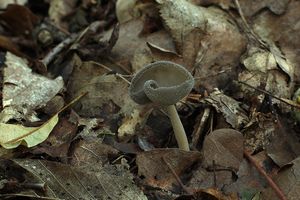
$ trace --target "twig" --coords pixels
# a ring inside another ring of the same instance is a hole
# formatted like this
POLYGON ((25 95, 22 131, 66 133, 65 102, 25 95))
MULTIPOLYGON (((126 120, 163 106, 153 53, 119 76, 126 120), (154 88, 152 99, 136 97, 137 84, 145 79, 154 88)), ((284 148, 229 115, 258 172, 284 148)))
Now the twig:
POLYGON ((248 87, 263 93, 268 95, 290 106, 300 109, 300 105, 296 104, 297 103, 290 102, 290 100, 278 97, 274 95, 269 92, 262 89, 258 88, 252 86, 247 83, 239 81, 236 82, 242 84, 243 84, 247 86, 248 87))
POLYGON ((244 23, 245 27, 250 34, 261 44, 264 48, 269 49, 268 45, 253 31, 247 22, 245 17, 244 16, 243 12, 241 8, 238 0, 234 0, 234 2, 235 4, 239 14, 241 18, 243 23, 244 23))
POLYGON ((197 145, 199 141, 199 139, 203 134, 203 130, 206 123, 210 115, 210 108, 205 108, 204 111, 203 115, 196 130, 193 135, 192 140, 192 148, 196 148, 197 145))
MULTIPOLYGON (((113 72, 113 70, 112 70, 108 67, 100 63, 95 62, 93 61, 89 61, 92 63, 101 67, 110 72, 113 72)), ((129 85, 132 83, 129 81, 124 77, 125 76, 121 74, 117 73, 114 73, 115 75, 123 80, 129 85)), ((128 76, 128 75, 125 75, 126 76, 128 76)), ((129 77, 130 76, 131 76, 130 74, 129 77)))
POLYGON ((174 176, 178 183, 187 194, 192 195, 192 193, 189 188, 184 185, 176 173, 172 167, 168 162, 164 156, 162 156, 162 159, 165 163, 171 172, 174 176))
POLYGON ((47 67, 52 60, 53 60, 55 56, 59 53, 67 46, 72 43, 76 39, 77 35, 71 35, 71 36, 67 38, 59 44, 48 53, 41 61, 46 67, 47 67))
POLYGON ((279 187, 265 171, 259 164, 255 161, 247 150, 244 150, 244 156, 249 160, 251 164, 253 164, 260 174, 264 176, 267 181, 272 189, 274 190, 280 200, 287 200, 287 199, 282 191, 279 187))
POLYGON ((213 163, 213 177, 214 183, 214 187, 217 188, 217 183, 216 172, 215 161, 214 159, 212 165, 213 163))

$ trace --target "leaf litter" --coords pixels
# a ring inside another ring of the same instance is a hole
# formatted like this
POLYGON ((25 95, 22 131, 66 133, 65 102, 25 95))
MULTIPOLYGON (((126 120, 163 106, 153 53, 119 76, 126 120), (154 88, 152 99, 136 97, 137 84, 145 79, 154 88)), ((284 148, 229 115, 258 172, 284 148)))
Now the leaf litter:
POLYGON ((299 84, 298 55, 299 44, 297 24, 299 1, 264 0, 259 2, 243 0, 203 0, 95 1, 14 1, 14 6, 6 0, 1 2, 0 21, 2 100, 0 117, 1 165, 1 194, 3 198, 12 199, 16 197, 59 199, 222 199, 298 199, 297 169, 299 172, 299 134, 300 128, 297 114, 299 107, 299 95, 296 91, 299 84), (178 150, 167 115, 158 105, 139 106, 129 98, 128 89, 132 75, 147 64, 160 60, 167 60, 183 65, 193 74, 196 83, 191 93, 176 105, 188 138, 192 143, 190 152, 178 150), (63 106, 74 99, 77 103, 70 107, 63 106), (83 92, 87 95, 78 100, 83 92))

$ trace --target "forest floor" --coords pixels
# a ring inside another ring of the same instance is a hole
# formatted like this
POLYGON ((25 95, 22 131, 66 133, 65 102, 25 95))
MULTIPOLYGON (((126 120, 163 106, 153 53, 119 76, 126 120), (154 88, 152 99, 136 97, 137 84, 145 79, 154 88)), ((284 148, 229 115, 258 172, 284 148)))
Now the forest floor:
POLYGON ((300 73, 300 23, 300 1, 293 0, 65 0, 0 0, 0 38, 1 88, 2 99, 0 118, 0 199, 27 199, 138 200, 193 200, 298 200, 300 193, 300 91, 299 87, 300 73), (174 121, 165 105, 161 105, 150 96, 146 87, 149 80, 154 82, 158 96, 171 95, 171 100, 179 98, 177 103, 172 102, 178 112, 189 142, 186 148, 182 148, 174 136, 180 121, 174 121), (194 84, 182 97, 177 86, 181 84, 181 75, 171 75, 176 70, 160 71, 166 62, 160 63, 157 71, 149 77, 145 74, 134 76, 158 61, 166 61, 172 66, 178 66, 189 74, 194 84), (143 85, 136 87, 147 100, 141 101, 131 93, 137 81, 130 81, 140 79, 143 85), (169 86, 169 78, 174 86, 169 86), (164 92, 171 88, 173 92, 164 92))

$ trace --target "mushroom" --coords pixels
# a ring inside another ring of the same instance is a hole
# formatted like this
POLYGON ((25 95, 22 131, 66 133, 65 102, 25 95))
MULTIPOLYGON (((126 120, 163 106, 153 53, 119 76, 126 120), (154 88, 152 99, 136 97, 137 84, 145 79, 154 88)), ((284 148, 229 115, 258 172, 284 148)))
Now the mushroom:
POLYGON ((176 140, 180 149, 184 150, 189 151, 189 146, 185 131, 178 115, 175 105, 177 102, 190 93, 194 85, 194 80, 192 75, 185 68, 178 64, 172 62, 166 61, 157 61, 146 66, 137 72, 133 78, 130 86, 129 91, 131 97, 135 102, 139 104, 143 104, 152 103, 160 105, 166 108, 167 112, 172 124, 176 140))

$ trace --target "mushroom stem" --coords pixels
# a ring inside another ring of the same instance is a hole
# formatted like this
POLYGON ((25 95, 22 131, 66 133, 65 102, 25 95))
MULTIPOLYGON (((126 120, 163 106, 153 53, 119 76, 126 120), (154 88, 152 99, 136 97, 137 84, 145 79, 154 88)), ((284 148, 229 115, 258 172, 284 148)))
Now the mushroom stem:
POLYGON ((175 137, 177 141, 179 148, 183 150, 188 151, 190 150, 189 147, 188 141, 186 136, 185 131, 182 124, 176 109, 175 105, 170 105, 166 107, 167 111, 167 112, 172 124, 175 137))

